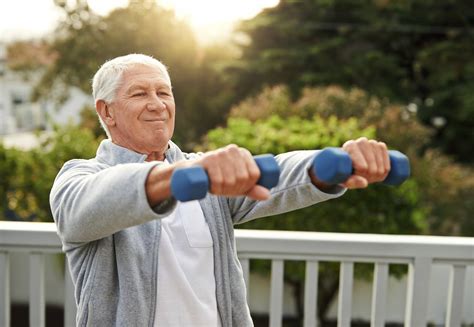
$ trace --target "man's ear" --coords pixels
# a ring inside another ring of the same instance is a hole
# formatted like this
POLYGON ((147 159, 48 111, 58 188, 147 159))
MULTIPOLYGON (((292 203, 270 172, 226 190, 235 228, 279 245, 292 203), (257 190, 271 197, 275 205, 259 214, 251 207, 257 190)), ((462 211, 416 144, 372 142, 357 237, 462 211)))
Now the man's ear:
POLYGON ((96 103, 96 110, 98 114, 102 119, 107 126, 112 126, 116 125, 116 124, 113 113, 109 105, 103 100, 97 100, 96 103))

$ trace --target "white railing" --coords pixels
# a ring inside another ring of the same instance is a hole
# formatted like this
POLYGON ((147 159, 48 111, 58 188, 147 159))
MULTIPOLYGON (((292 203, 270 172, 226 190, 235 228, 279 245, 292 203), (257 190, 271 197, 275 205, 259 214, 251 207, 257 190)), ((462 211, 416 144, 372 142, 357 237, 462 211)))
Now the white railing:
MULTIPOLYGON (((50 254, 61 253, 61 243, 56 233, 56 226, 52 223, 42 223, 10 222, 0 221, 0 326, 10 327, 10 274, 15 273, 10 271, 10 257, 12 253, 21 252, 29 254, 29 325, 37 327, 45 327, 45 256, 50 254)), ((64 326, 75 326, 76 307, 73 292, 73 285, 68 272, 68 267, 66 263, 65 268, 65 284, 64 326)))
MULTIPOLYGON (((456 237, 411 236, 274 231, 236 230, 237 248, 241 260, 248 289, 249 273, 249 263, 251 259, 271 259, 270 326, 279 327, 282 323, 284 260, 306 261, 304 307, 304 326, 317 326, 317 296, 318 266, 319 262, 341 262, 338 313, 338 327, 349 327, 351 319, 353 278, 354 263, 375 263, 372 302, 371 327, 384 326, 385 320, 389 264, 407 264, 409 268, 405 315, 405 327, 426 327, 430 274, 434 264, 451 265, 451 271, 447 301, 445 326, 450 327, 461 326, 466 270, 468 266, 474 266, 474 239, 456 237)), ((0 326, 10 326, 10 254, 14 252, 28 252, 30 257, 30 287, 29 308, 30 326, 45 326, 44 263, 44 254, 61 253, 61 246, 53 223, 34 223, 0 222, 0 326)), ((74 326, 75 311, 71 279, 66 278, 65 299, 65 326, 74 326)))

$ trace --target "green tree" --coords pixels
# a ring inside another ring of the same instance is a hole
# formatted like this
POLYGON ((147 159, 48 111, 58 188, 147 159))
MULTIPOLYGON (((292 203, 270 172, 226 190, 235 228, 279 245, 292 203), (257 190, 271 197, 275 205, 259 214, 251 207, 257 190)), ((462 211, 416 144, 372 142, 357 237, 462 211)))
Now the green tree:
POLYGON ((336 84, 348 87, 356 86, 382 98, 387 97, 395 102, 412 103, 413 110, 417 109, 418 117, 426 124, 435 128, 435 132, 431 136, 430 146, 438 146, 445 152, 466 163, 473 163, 473 157, 471 149, 474 142, 474 47, 473 38, 474 10, 470 1, 464 0, 439 1, 429 0, 391 1, 317 0, 281 0, 278 6, 265 10, 254 18, 243 23, 240 30, 249 36, 249 41, 242 44, 243 56, 233 67, 237 80, 238 93, 243 96, 257 93, 263 85, 288 84, 293 95, 297 94, 306 86, 336 84))
MULTIPOLYGON (((375 136, 386 143, 392 148, 402 151, 410 157, 412 168, 412 178, 416 180, 420 188, 420 196, 424 207, 429 209, 429 233, 441 235, 461 235, 470 236, 474 235, 470 215, 472 204, 467 194, 473 191, 474 183, 474 173, 472 169, 456 163, 452 159, 436 150, 424 150, 433 131, 418 122, 414 114, 410 109, 370 95, 361 89, 353 88, 346 90, 338 86, 307 88, 302 89, 300 98, 292 102, 288 87, 280 85, 271 88, 267 88, 254 98, 250 98, 233 107, 230 114, 231 118, 240 118, 245 117, 253 122, 268 118, 274 113, 286 119, 297 116, 307 120, 312 119, 316 115, 324 119, 334 119, 345 120, 357 117, 358 125, 364 128, 373 128, 375 136), (446 192, 439 192, 440 188, 446 192)), ((229 135, 227 139, 233 137, 229 135)))
POLYGON ((90 130, 96 138, 106 138, 106 134, 105 131, 102 127, 99 122, 98 116, 94 107, 85 105, 80 112, 80 117, 79 126, 86 129, 90 130))
POLYGON ((376 130, 377 138, 384 140, 390 147, 403 151, 409 155, 413 171, 413 176, 420 188, 420 197, 424 207, 429 209, 428 225, 430 234, 447 235, 461 235, 470 236, 474 235, 470 215, 472 204, 467 194, 473 192, 474 182, 474 171, 470 168, 459 164, 438 150, 431 149, 425 150, 430 137, 433 131, 420 124, 415 115, 410 109, 369 95, 361 89, 353 88, 347 91, 337 86, 332 87, 310 88, 304 89, 302 95, 290 112, 308 117, 315 113, 327 117, 334 115, 341 119, 346 119, 350 117, 357 117, 362 126, 373 126, 376 130), (441 188, 446 192, 438 192, 441 188))
POLYGON ((15 172, 2 181, 2 187, 7 187, 6 196, 2 198, 7 200, 5 209, 15 214, 19 220, 52 221, 52 216, 49 204, 49 194, 55 178, 58 172, 66 161, 76 158, 94 158, 99 141, 90 130, 80 128, 73 126, 66 126, 61 128, 56 128, 54 132, 41 142, 40 146, 29 151, 22 151, 15 149, 7 149, 6 153, 15 166, 15 172))
POLYGON ((14 154, 12 151, 4 147, 3 143, 0 143, 0 204, 0 220, 2 219, 8 208, 7 195, 11 188, 12 177, 16 175, 17 165, 14 154))

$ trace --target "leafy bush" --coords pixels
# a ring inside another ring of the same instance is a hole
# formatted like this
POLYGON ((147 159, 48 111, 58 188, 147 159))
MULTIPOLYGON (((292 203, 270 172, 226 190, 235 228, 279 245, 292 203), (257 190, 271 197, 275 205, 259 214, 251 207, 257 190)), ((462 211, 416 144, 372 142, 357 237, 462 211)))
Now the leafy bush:
MULTIPOLYGON (((470 215, 472 207, 468 194, 472 194, 474 187, 474 175, 473 170, 456 163, 450 158, 439 151, 427 149, 427 145, 433 131, 418 122, 413 110, 370 95, 358 88, 344 89, 338 86, 307 88, 303 90, 300 98, 291 101, 287 87, 282 85, 268 88, 254 98, 249 98, 232 108, 227 128, 210 131, 207 139, 231 141, 254 148, 254 143, 258 143, 260 148, 267 143, 278 142, 278 147, 274 149, 275 153, 301 148, 318 148, 343 144, 345 140, 363 135, 376 138, 387 143, 389 147, 406 153, 411 158, 412 176, 409 182, 417 189, 416 195, 420 210, 424 213, 424 219, 418 218, 425 233, 443 235, 461 235, 470 236, 474 235, 474 230, 470 215), (244 128, 240 131, 233 125, 236 118, 248 119, 248 125, 256 129, 265 124, 260 122, 273 120, 275 112, 285 122, 274 131, 276 135, 274 139, 263 142, 259 133, 242 140, 244 128), (289 147, 288 141, 299 137, 299 144, 289 147), (314 132, 305 126, 311 122, 319 122, 314 125, 314 132), (298 116, 302 122, 294 125, 290 121, 298 116), (359 135, 354 128, 365 131, 359 135), (350 126, 347 124, 350 120, 357 121, 350 126), (304 132, 299 130, 298 124, 304 128, 304 132)), ((396 191, 406 192, 404 185, 396 191)), ((371 189, 362 192, 370 195, 371 189)), ((351 196, 347 194, 342 201, 351 196)))
POLYGON ((91 131, 73 126, 66 126, 61 128, 56 128, 52 134, 48 136, 41 142, 40 146, 29 151, 23 151, 15 149, 6 149, 0 146, 0 175, 2 179, 0 192, 3 192, 4 205, 1 211, 12 219, 35 221, 53 221, 49 205, 49 194, 55 177, 64 163, 72 158, 93 158, 99 142, 93 135, 91 131), (4 156, 7 160, 1 160, 4 156), (3 173, 6 169, 8 174, 3 173))

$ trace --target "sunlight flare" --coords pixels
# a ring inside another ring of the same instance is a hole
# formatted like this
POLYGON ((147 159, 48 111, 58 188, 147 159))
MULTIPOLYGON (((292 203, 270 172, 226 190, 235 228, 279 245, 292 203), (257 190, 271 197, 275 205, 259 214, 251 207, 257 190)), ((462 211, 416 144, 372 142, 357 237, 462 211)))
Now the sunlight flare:
POLYGON ((202 0, 198 1, 188 0, 163 0, 159 2, 165 6, 174 9, 177 15, 186 19, 193 25, 197 26, 212 25, 219 23, 233 22, 242 19, 247 19, 251 18, 260 12, 263 8, 276 6, 280 0, 261 0, 257 1, 251 0, 229 0, 225 1, 221 0, 202 0))

